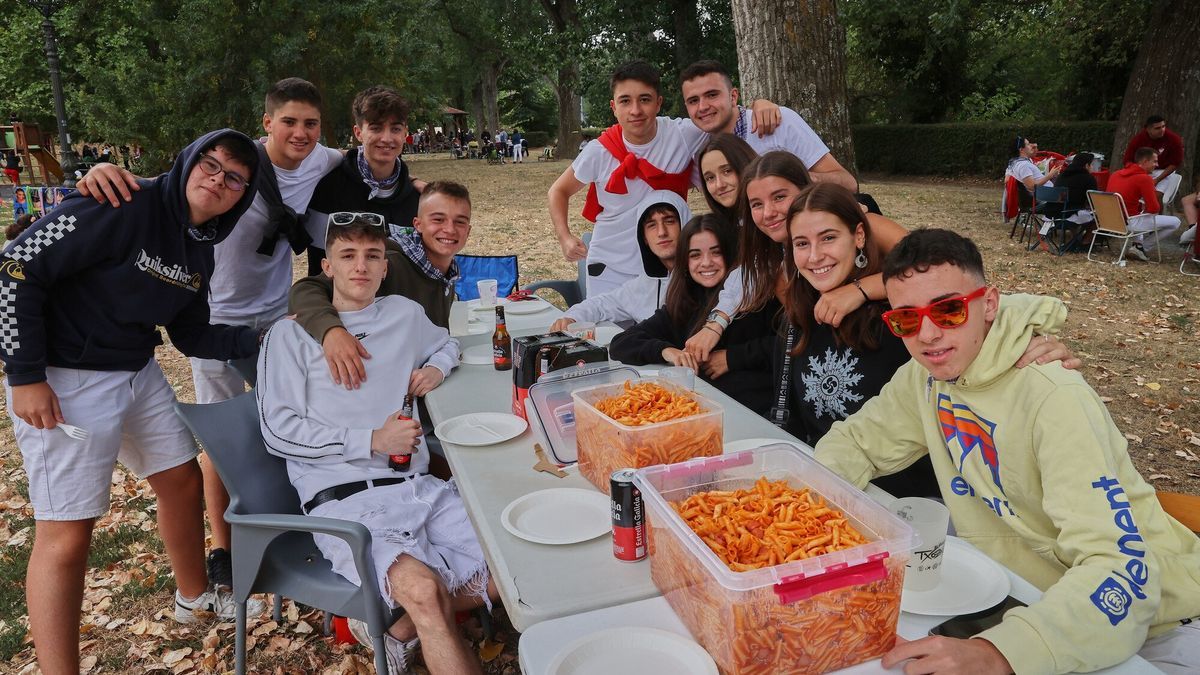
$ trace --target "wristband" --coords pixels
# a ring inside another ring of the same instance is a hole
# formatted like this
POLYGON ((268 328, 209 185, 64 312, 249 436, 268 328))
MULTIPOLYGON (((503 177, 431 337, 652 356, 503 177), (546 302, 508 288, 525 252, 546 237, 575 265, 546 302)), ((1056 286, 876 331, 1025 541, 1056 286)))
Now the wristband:
POLYGON ((860 281, 856 278, 852 283, 860 292, 863 296, 866 301, 870 303, 871 299, 863 288, 860 281))
POLYGON ((702 327, 703 329, 707 329, 713 332, 719 336, 717 337, 722 337, 722 332, 718 331, 707 324, 702 327))

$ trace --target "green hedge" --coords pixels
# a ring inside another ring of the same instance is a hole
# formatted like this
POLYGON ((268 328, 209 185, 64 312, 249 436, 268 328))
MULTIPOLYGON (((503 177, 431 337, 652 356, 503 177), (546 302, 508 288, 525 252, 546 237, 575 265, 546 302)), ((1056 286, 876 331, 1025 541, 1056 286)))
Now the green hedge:
POLYGON ((1040 149, 1051 150, 1065 154, 1074 151, 1095 151, 1107 155, 1111 150, 1116 129, 1116 121, 1090 121, 1086 122, 985 122, 891 125, 857 125, 852 128, 858 171, 919 175, 978 175, 1000 177, 1012 156, 1011 146, 1018 134, 1036 141, 1040 149))

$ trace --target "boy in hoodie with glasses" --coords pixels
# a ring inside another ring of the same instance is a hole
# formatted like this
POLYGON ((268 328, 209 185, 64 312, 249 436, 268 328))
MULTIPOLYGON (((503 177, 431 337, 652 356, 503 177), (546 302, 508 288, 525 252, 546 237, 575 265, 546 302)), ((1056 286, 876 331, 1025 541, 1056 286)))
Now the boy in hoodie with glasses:
MULTIPOLYGON (((141 183, 131 201, 118 210, 74 195, 19 237, 0 257, 0 353, 7 376, 5 387, 15 434, 23 458, 36 525, 26 584, 31 630, 42 673, 78 673, 79 622, 88 551, 95 520, 108 511, 111 474, 116 461, 148 480, 157 497, 158 526, 176 578, 175 619, 188 624, 208 614, 232 620, 235 606, 228 591, 210 586, 205 572, 201 474, 193 437, 173 411, 175 396, 153 355, 161 341, 157 326, 165 327, 173 345, 188 356, 226 360, 251 356, 258 350, 259 329, 209 323, 208 295, 215 245, 227 238, 254 198, 259 159, 250 138, 228 129, 208 133, 181 151, 171 172, 141 183), (85 439, 55 428, 65 422, 87 430, 85 439)), ((253 600, 252 613, 262 612, 262 604, 253 600)))

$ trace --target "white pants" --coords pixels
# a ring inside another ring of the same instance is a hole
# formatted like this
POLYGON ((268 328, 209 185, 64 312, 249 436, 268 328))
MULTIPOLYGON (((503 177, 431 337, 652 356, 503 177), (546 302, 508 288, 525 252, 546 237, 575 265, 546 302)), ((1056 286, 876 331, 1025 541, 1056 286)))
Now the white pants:
MULTIPOLYGON (((1164 204, 1171 202, 1174 198, 1182 181, 1182 176, 1178 170, 1165 179, 1157 183, 1155 187, 1156 191, 1162 193, 1164 204)), ((1152 177, 1156 178, 1164 172, 1160 169, 1151 173, 1152 177)))
POLYGON ((1200 671, 1200 622, 1194 621, 1162 635, 1147 640, 1138 654, 1156 667, 1169 675, 1191 675, 1200 671))
POLYGON ((523 145, 519 143, 513 143, 513 159, 514 163, 521 162, 524 155, 523 145))
MULTIPOLYGON (((1158 231, 1158 238, 1162 238, 1178 229, 1181 223, 1180 219, 1176 217, 1152 214, 1143 214, 1129 217, 1129 228, 1130 232, 1148 233, 1158 231)), ((1144 243, 1145 239, 1142 235, 1136 238, 1139 243, 1144 243)))
MULTIPOLYGON (((230 399, 246 391, 246 379, 225 361, 195 358, 189 358, 191 364, 197 403, 206 404, 230 399)), ((248 326, 261 329, 269 326, 286 315, 286 305, 249 317, 211 317, 211 323, 220 324, 248 326)))

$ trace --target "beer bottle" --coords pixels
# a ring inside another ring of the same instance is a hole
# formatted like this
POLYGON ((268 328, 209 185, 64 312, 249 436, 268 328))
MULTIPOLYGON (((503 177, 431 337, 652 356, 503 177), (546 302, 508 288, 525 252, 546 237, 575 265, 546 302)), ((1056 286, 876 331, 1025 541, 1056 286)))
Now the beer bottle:
POLYGON ((538 364, 535 382, 543 375, 551 371, 551 355, 552 351, 550 347, 543 347, 539 350, 538 357, 538 364))
MULTIPOLYGON (((411 454, 396 454, 394 455, 389 455, 388 464, 389 469, 396 471, 403 472, 408 471, 411 465, 411 454)), ((401 412, 397 415, 397 419, 402 420, 413 420, 413 396, 410 394, 406 394, 403 400, 401 412)), ((415 445, 412 452, 416 451, 415 445)))
POLYGON ((512 357, 512 347, 511 338, 507 330, 506 326, 503 306, 497 306, 495 309, 496 317, 495 329, 492 338, 494 366, 496 370, 503 371, 511 370, 513 364, 512 357))

